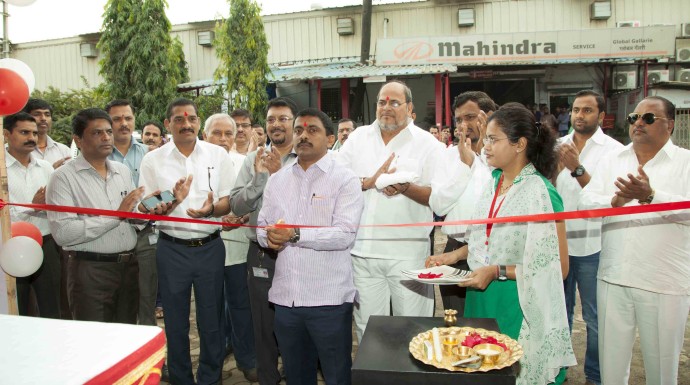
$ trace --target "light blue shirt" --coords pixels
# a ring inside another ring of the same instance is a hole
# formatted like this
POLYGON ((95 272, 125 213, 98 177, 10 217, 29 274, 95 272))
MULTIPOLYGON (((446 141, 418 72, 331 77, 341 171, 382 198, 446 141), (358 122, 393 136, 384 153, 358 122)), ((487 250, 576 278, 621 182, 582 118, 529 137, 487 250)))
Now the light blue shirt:
POLYGON ((132 180, 135 186, 138 186, 140 164, 144 156, 148 152, 148 148, 145 144, 140 143, 133 137, 131 137, 130 147, 126 155, 123 155, 114 145, 112 154, 108 156, 109 160, 120 162, 127 166, 131 172, 132 180))

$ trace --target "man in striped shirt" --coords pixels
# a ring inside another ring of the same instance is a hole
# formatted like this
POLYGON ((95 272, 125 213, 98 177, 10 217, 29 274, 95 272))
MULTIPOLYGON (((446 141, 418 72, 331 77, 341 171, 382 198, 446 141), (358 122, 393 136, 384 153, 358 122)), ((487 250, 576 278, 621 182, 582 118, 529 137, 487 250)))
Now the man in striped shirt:
MULTIPOLYGON (((120 218, 49 211, 48 218, 51 232, 57 243, 69 252, 67 285, 70 307, 74 320, 127 323, 136 324, 138 305, 138 264, 134 248, 136 244, 136 234, 134 228, 126 219, 120 218)), ((109 115, 103 110, 92 108, 78 112, 72 123, 75 141, 82 151, 78 157, 62 166, 52 174, 46 190, 46 202, 52 205, 106 209, 131 212, 142 196, 143 188, 134 188, 129 169, 121 163, 107 160, 113 148, 112 121, 109 115)))
POLYGON ((356 295, 350 254, 363 206, 360 182, 352 171, 337 163, 327 147, 335 141, 333 126, 328 116, 316 109, 307 109, 298 113, 294 125, 294 138, 297 162, 287 165, 270 178, 264 192, 264 204, 259 214, 258 225, 267 227, 256 230, 260 245, 278 251, 275 274, 268 298, 275 306, 275 333, 282 356, 288 382, 298 384, 316 383, 317 360, 320 364, 327 384, 350 384, 352 336, 351 327, 353 304, 356 295), (281 227, 282 222, 299 225, 324 226, 317 228, 281 227))

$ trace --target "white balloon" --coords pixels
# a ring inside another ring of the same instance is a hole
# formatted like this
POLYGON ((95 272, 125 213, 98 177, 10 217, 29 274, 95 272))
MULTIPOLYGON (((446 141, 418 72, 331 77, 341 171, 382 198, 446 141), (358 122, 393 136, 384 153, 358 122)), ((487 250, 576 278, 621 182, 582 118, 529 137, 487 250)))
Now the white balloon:
POLYGON ((4 58, 0 60, 0 68, 8 69, 13 71, 20 75, 26 83, 29 89, 29 93, 33 92, 35 85, 35 78, 33 72, 29 66, 23 62, 17 59, 11 58, 4 58))
POLYGON ((4 0, 9 4, 10 4, 18 6, 27 6, 35 2, 37 0, 4 0))
POLYGON ((25 236, 16 236, 6 241, 0 250, 0 265, 6 273, 15 277, 26 277, 36 272, 40 267, 43 261, 43 251, 40 245, 32 238, 25 236))

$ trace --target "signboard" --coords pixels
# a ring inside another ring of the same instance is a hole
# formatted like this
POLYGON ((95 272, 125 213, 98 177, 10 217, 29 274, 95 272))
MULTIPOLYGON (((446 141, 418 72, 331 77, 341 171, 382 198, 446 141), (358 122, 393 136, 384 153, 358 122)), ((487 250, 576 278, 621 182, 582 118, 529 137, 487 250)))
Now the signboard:
POLYGON ((561 31, 540 31, 536 32, 468 35, 378 39, 376 51, 377 65, 455 64, 462 65, 518 63, 522 64, 590 62, 602 59, 632 59, 674 57, 676 26, 655 26, 655 27, 596 29, 561 31))

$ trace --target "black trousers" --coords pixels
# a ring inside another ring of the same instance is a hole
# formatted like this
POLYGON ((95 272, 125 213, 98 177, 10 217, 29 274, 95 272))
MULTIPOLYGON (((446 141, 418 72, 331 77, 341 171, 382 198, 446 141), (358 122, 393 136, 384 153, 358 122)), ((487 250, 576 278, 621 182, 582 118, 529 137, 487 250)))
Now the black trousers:
MULTIPOLYGON (((462 317, 464 313, 466 294, 466 288, 455 285, 439 285, 444 310, 449 309, 454 309, 458 311, 458 316, 462 317)), ((449 237, 443 253, 457 250, 468 243, 458 241, 449 237)), ((470 270, 466 260, 464 260, 452 265, 452 267, 464 270, 470 270)))
POLYGON ((220 383, 221 379, 225 347, 222 328, 224 263, 225 249, 222 239, 219 237, 199 247, 191 247, 174 243, 163 238, 159 238, 156 252, 160 290, 164 308, 165 328, 168 350, 167 363, 171 383, 177 385, 207 385, 220 383), (192 368, 189 336, 190 324, 191 292, 194 288, 196 310, 197 326, 200 342, 199 364, 195 383, 192 368))
POLYGON ((43 237, 43 243, 42 247, 44 255, 43 263, 35 273, 29 276, 16 278, 16 285, 19 315, 25 316, 29 315, 29 309, 31 289, 34 291, 40 317, 60 319, 60 290, 61 272, 60 257, 57 246, 51 235, 47 235, 43 237))
POLYGON ((67 285, 70 307, 74 320, 136 324, 139 292, 138 287, 138 263, 135 255, 127 262, 99 262, 80 259, 70 256, 68 263, 68 274, 67 285))
POLYGON ((268 300, 268 292, 271 287, 275 269, 276 254, 273 250, 261 248, 256 242, 251 242, 247 256, 248 286, 253 325, 256 356, 256 366, 260 385, 274 385, 279 383, 281 378, 278 368, 278 358, 279 352, 274 330, 275 308, 268 300), (267 278, 255 276, 255 269, 267 269, 268 274, 267 278))

